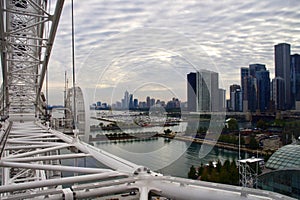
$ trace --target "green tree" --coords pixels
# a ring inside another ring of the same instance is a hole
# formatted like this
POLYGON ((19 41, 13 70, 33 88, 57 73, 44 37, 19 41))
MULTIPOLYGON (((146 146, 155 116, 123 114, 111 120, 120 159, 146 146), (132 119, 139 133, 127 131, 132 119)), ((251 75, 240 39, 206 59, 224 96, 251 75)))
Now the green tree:
POLYGON ((254 150, 257 149, 258 149, 259 145, 255 138, 254 137, 250 137, 249 148, 254 150))
POLYGON ((228 125, 228 129, 229 131, 233 131, 238 130, 238 123, 236 119, 235 118, 231 118, 227 120, 228 125))
POLYGON ((218 180, 219 183, 228 184, 230 178, 227 170, 223 167, 220 172, 219 177, 219 182, 218 180))
POLYGON ((209 181, 209 177, 208 168, 206 167, 204 167, 202 174, 199 174, 201 180, 205 181, 209 181))
POLYGON ((200 180, 205 181, 221 183, 227 184, 238 185, 239 183, 239 174, 237 166, 235 161, 229 162, 231 161, 227 160, 223 163, 223 166, 219 160, 218 161, 215 168, 212 163, 213 162, 208 163, 210 164, 205 166, 201 165, 198 169, 198 173, 194 171, 197 170, 192 166, 188 175, 190 179, 191 178, 195 179, 200 176, 200 180))
POLYGON ((281 119, 275 119, 274 121, 274 125, 284 127, 285 125, 285 121, 281 119))
POLYGON ((226 171, 229 171, 230 169, 230 161, 228 159, 224 162, 223 167, 223 169, 224 167, 226 171))
POLYGON ((194 166, 193 165, 190 167, 190 171, 188 173, 188 178, 193 179, 197 179, 198 177, 197 172, 194 166))
POLYGON ((222 166, 222 164, 220 160, 218 160, 216 166, 217 172, 220 173, 222 166))
POLYGON ((229 184, 234 185, 239 185, 239 173, 238 168, 234 159, 230 164, 230 169, 229 173, 231 178, 229 184))
POLYGON ((264 120, 260 119, 257 123, 256 127, 264 130, 267 128, 267 124, 264 120))
POLYGON ((203 173, 204 169, 204 167, 202 163, 201 165, 198 169, 198 175, 201 175, 203 173))

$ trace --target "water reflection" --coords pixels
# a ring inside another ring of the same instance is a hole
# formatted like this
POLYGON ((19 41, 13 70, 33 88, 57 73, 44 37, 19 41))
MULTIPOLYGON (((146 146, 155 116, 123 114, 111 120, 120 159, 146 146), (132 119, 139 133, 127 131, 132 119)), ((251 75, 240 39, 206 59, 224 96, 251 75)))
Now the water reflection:
MULTIPOLYGON (((215 161, 219 160, 223 163, 226 159, 233 160, 238 160, 238 152, 214 147, 206 156, 202 158, 200 153, 201 145, 196 143, 192 143, 190 144, 184 141, 172 140, 170 142, 166 142, 164 138, 158 138, 153 140, 126 141, 118 142, 96 142, 93 144, 97 147, 107 151, 118 156, 138 164, 143 165, 162 173, 166 175, 169 175, 182 177, 186 177, 190 167, 193 165, 197 167, 202 164, 206 164, 211 161, 215 161), (177 159, 174 160, 175 156, 177 159)), ((248 154, 242 154, 242 158, 248 157, 248 154)))

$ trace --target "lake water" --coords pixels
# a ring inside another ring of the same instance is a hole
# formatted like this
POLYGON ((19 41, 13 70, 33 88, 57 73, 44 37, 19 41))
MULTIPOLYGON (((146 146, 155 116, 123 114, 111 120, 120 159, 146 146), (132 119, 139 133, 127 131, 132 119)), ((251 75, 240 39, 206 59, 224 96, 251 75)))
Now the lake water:
MULTIPOLYGON (((194 143, 176 140, 167 140, 164 138, 145 138, 147 139, 131 140, 103 141, 91 142, 94 146, 109 152, 115 155, 140 165, 146 166, 153 170, 164 174, 186 178, 189 170, 192 165, 197 167, 203 164, 207 164, 211 161, 215 161, 219 160, 223 163, 226 159, 238 161, 238 152, 194 143)), ((177 126, 165 127, 158 127, 126 129, 117 132, 135 133, 156 131, 161 133, 165 129, 169 128, 174 131, 183 132, 188 124, 184 122, 177 126)), ((95 137, 99 134, 114 133, 113 131, 95 131, 90 133, 91 137, 95 137)), ((242 153, 240 158, 247 158, 252 155, 242 153)), ((99 120, 91 120, 91 124, 99 124, 99 120)), ((210 122, 199 122, 206 126, 210 122)))
MULTIPOLYGON (((175 140, 168 141, 164 138, 149 139, 143 140, 136 140, 138 141, 131 140, 99 142, 93 142, 94 146, 109 152, 120 157, 140 165, 146 166, 155 171, 168 175, 183 177, 187 177, 187 173, 192 165, 199 166, 202 164, 207 164, 211 161, 215 161, 219 160, 223 163, 226 159, 233 160, 238 160, 238 152, 214 147, 205 157, 201 152, 201 145, 199 144, 175 140)), ((248 154, 241 154, 242 158, 248 157, 248 154)))

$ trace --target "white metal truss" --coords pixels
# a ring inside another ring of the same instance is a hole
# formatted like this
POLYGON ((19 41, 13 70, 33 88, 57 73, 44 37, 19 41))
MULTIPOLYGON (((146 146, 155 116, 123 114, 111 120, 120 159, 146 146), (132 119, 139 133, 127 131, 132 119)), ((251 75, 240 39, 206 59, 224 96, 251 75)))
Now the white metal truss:
POLYGON ((53 15, 47 11, 47 0, 0 0, 1 15, 0 24, 0 45, 3 76, 3 83, 4 87, 2 91, 5 94, 1 100, 5 102, 1 104, 1 109, 5 108, 10 116, 17 114, 24 114, 29 113, 34 116, 36 108, 40 108, 40 97, 42 86, 47 68, 51 50, 61 13, 64 1, 63 0, 57 1, 53 15))
POLYGON ((257 186, 258 168, 261 168, 261 163, 265 162, 264 161, 263 159, 259 158, 250 158, 246 159, 238 160, 239 166, 240 182, 243 187, 250 187, 252 188, 257 186))

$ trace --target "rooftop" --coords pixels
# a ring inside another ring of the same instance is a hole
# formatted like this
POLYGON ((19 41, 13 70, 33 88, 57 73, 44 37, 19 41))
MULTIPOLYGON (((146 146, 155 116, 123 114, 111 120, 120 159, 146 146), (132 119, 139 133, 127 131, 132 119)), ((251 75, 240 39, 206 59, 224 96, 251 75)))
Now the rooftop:
POLYGON ((294 168, 300 168, 300 145, 298 144, 292 144, 284 146, 275 152, 269 159, 266 164, 266 167, 272 169, 277 170, 275 169, 294 168))

